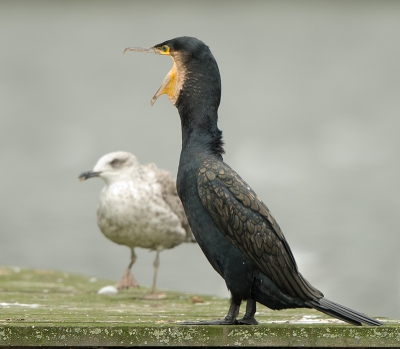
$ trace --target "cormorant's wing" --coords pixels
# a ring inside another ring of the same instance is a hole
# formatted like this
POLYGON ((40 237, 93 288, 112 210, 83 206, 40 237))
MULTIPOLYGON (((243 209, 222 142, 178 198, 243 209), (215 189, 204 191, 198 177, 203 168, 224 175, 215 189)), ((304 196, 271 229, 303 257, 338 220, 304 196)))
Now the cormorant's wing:
POLYGON ((214 158, 207 158, 203 163, 198 174, 198 192, 204 207, 212 217, 222 234, 244 253, 249 260, 264 274, 273 281, 282 292, 288 295, 306 300, 322 298, 323 294, 302 277, 298 271, 296 263, 290 248, 279 226, 266 206, 248 185, 240 177, 237 173, 226 164, 214 158))

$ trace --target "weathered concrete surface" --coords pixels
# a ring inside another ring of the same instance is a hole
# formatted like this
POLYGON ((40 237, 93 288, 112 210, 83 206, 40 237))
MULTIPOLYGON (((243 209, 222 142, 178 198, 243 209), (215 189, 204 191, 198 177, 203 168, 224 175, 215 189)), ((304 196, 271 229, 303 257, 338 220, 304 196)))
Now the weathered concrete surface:
POLYGON ((400 321, 380 319, 386 323, 384 327, 350 326, 312 310, 305 309, 274 312, 260 305, 256 316, 260 323, 258 326, 183 326, 176 322, 187 320, 203 320, 224 317, 228 307, 228 300, 216 297, 192 295, 166 291, 163 299, 149 300, 144 297, 150 291, 146 288, 127 290, 114 295, 98 295, 97 290, 113 282, 83 276, 44 270, 30 270, 8 267, 0 267, 0 346, 117 346, 140 345, 230 345, 297 346, 359 346, 400 347, 400 321))

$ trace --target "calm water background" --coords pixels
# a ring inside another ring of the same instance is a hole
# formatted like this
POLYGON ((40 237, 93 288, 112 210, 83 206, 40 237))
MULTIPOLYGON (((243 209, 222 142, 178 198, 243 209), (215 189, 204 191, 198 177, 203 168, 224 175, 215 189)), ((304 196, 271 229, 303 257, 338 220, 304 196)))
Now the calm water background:
MULTIPOLYGON (((152 108, 148 103, 172 65, 171 59, 161 56, 130 53, 123 58, 122 51, 129 46, 151 46, 167 39, 184 35, 198 37, 209 45, 219 64, 223 83, 223 91, 219 125, 226 141, 226 161, 247 181, 270 208, 285 233, 303 274, 329 298, 370 314, 400 318, 400 255, 399 251, 400 173, 400 1, 259 1, 227 2, 213 1, 191 2, 169 1, 13 1, 0 1, 0 159, 1 163, 0 200, 0 264, 39 268, 50 268, 119 280, 129 260, 129 250, 108 241, 97 228, 95 215, 98 196, 103 184, 100 179, 79 183, 76 178, 82 171, 91 169, 102 154, 118 150, 132 151, 142 163, 152 162, 176 175, 181 143, 180 124, 176 110, 163 95, 152 108)), ((196 244, 162 252, 158 286, 162 288, 228 296, 223 280, 214 272, 196 244)), ((139 249, 134 274, 142 285, 151 285, 154 253, 139 249)))

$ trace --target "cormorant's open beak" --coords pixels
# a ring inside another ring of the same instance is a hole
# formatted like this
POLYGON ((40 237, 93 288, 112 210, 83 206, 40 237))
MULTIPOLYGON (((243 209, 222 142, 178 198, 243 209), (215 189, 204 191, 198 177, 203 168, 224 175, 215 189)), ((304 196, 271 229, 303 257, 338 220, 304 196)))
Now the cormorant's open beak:
POLYGON ((97 177, 101 174, 101 172, 87 171, 82 173, 81 173, 78 178, 78 180, 83 181, 90 178, 97 177))
MULTIPOLYGON (((175 92, 176 78, 177 74, 176 69, 175 62, 170 72, 166 76, 160 87, 152 98, 150 104, 153 105, 160 95, 167 94, 170 99, 174 96, 175 92)), ((150 48, 134 47, 127 47, 123 53, 124 55, 129 51, 141 52, 158 54, 163 55, 168 55, 172 57, 169 53, 165 53, 154 47, 150 48)))

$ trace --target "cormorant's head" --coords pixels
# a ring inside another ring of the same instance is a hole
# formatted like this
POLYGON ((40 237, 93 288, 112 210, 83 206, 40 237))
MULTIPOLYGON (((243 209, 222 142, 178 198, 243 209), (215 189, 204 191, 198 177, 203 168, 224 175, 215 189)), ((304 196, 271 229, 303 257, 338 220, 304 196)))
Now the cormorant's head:
MULTIPOLYGON (((167 94, 172 104, 176 106, 179 98, 184 90, 190 90, 190 95, 199 101, 199 95, 201 95, 201 99, 204 103, 204 98, 210 97, 210 93, 214 101, 219 105, 221 84, 219 72, 217 64, 208 46, 201 41, 193 37, 179 37, 165 41, 150 48, 131 47, 124 49, 124 54, 129 51, 146 52, 170 56, 173 61, 173 67, 166 76, 163 82, 151 101, 152 106, 161 94, 167 94)), ((189 92, 185 96, 189 96, 189 92)))

